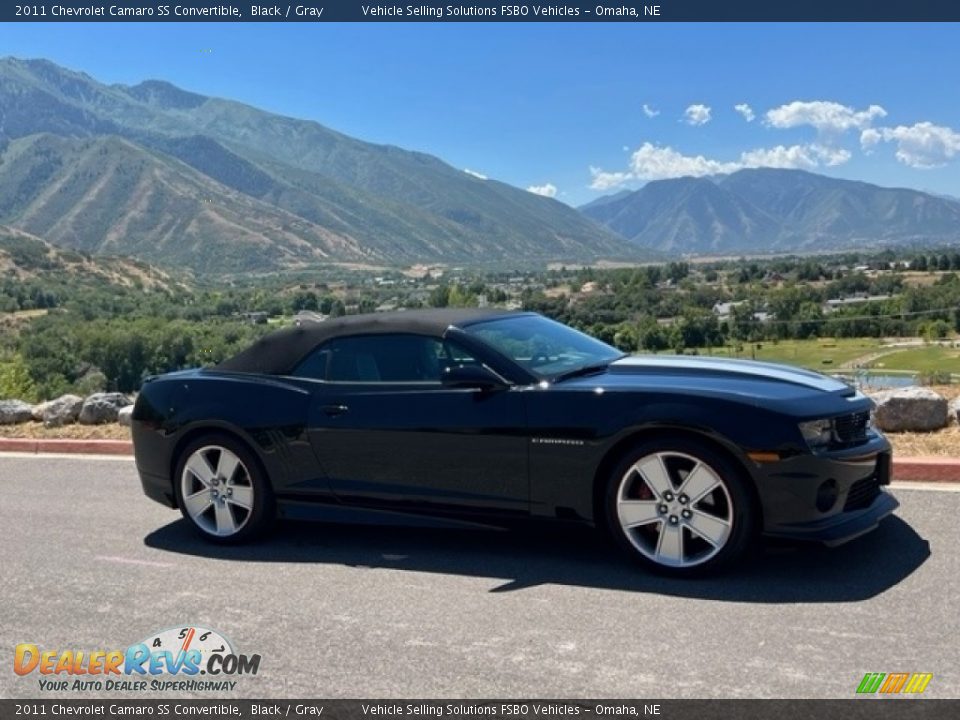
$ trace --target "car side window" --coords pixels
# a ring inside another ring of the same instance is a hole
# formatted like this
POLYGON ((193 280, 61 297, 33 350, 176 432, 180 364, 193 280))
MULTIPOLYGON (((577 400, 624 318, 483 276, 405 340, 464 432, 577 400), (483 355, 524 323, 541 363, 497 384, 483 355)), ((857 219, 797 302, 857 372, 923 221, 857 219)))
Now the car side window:
POLYGON ((439 382, 444 368, 454 364, 477 363, 475 358, 454 343, 430 337, 406 334, 385 334, 338 338, 323 344, 303 360, 294 372, 294 376, 338 382, 381 383, 424 382, 439 382))

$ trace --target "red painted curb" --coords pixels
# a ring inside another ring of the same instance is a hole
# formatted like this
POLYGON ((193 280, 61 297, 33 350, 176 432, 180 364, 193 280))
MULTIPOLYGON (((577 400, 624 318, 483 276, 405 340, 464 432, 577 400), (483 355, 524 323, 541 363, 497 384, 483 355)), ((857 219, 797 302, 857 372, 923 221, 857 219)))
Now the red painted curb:
POLYGON ((54 453, 79 454, 133 455, 133 450, 132 442, 124 440, 103 440, 0 438, 0 452, 54 453))
MULTIPOLYGON (((21 438, 0 438, 0 452, 84 454, 133 455, 132 441, 123 440, 40 439, 21 438)), ((960 459, 940 457, 909 457, 893 459, 893 480, 899 482, 960 482, 960 459)))
POLYGON ((894 458, 892 473, 893 481, 952 482, 960 482, 960 459, 940 457, 907 457, 907 458, 894 458))
POLYGON ((13 438, 7 439, 0 439, 0 450, 8 452, 20 452, 37 453, 37 441, 34 439, 22 438, 13 438))

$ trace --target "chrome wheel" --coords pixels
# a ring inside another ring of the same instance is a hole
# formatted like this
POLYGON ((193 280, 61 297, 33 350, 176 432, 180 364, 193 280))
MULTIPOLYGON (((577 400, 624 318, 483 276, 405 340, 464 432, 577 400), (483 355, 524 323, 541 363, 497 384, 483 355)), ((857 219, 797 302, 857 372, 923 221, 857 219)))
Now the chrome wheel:
POLYGON ((217 445, 208 445, 197 449, 188 457, 182 469, 180 490, 185 513, 203 531, 213 536, 224 538, 237 534, 251 518, 254 507, 254 485, 248 469, 236 454, 227 448, 217 445))
POLYGON ((622 476, 616 492, 616 514, 625 537, 638 552, 657 565, 673 568, 687 568, 703 564, 715 557, 727 544, 733 530, 734 508, 730 491, 720 473, 703 461, 691 455, 672 450, 645 455, 630 466, 622 476))

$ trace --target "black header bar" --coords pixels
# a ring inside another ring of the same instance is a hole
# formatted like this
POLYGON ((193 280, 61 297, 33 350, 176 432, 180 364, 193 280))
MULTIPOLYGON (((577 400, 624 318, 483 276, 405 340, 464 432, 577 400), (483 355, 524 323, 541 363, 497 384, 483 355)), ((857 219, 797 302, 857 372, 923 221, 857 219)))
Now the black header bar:
POLYGON ((628 23, 683 22, 889 22, 960 21, 960 3, 955 0, 749 0, 655 0, 618 2, 614 0, 551 2, 520 2, 480 0, 453 2, 426 0, 411 2, 374 2, 366 0, 312 0, 251 3, 222 0, 39 0, 35 2, 2 3, 0 21, 7 22, 394 22, 605 22, 628 23))
POLYGON ((865 720, 939 720, 960 716, 960 700, 913 698, 890 699, 871 697, 845 700, 437 700, 381 700, 271 699, 258 700, 212 699, 208 700, 170 699, 0 700, 0 720, 75 718, 93 718, 97 719, 159 717, 174 720, 197 718, 224 720, 261 720, 278 717, 296 720, 592 720, 596 718, 641 720, 865 720))

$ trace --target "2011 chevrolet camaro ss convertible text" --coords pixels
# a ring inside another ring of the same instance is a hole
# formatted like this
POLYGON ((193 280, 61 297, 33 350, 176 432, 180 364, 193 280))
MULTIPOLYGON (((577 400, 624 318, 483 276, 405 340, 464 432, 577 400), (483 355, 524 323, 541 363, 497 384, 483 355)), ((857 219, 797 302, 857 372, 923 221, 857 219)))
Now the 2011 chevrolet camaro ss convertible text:
POLYGON ((871 424, 872 401, 842 382, 817 373, 773 364, 694 357, 629 356, 576 330, 533 313, 475 309, 416 311, 342 317, 279 330, 214 368, 176 372, 147 380, 133 411, 133 441, 143 489, 150 498, 180 510, 202 535, 216 541, 241 541, 265 531, 276 517, 334 520, 352 519, 505 525, 519 519, 539 518, 605 527, 633 558, 652 568, 681 576, 719 569, 744 555, 760 534, 837 544, 874 529, 899 503, 882 488, 890 482, 890 444, 871 424))

